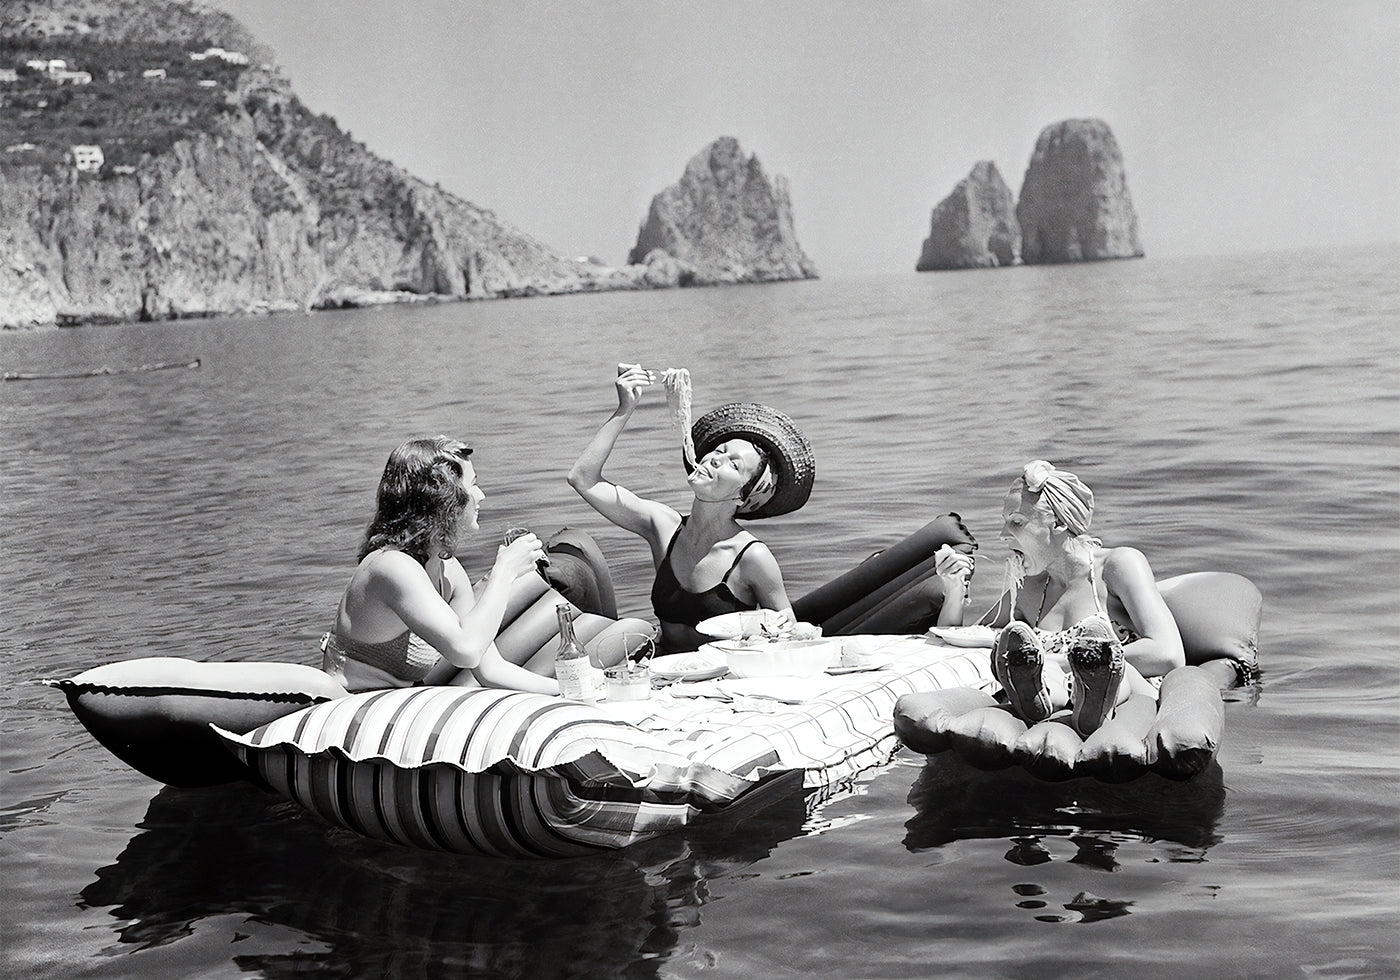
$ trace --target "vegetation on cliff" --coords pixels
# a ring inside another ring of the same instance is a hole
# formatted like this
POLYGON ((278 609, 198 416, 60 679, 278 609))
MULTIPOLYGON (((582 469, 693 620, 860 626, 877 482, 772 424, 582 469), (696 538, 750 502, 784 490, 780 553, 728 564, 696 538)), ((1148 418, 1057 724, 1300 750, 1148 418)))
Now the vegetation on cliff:
POLYGON ((618 271, 566 258, 485 210, 402 171, 302 104, 263 47, 227 14, 176 0, 6 0, 0 14, 0 326, 320 308, 416 298, 485 298, 662 285, 647 267, 618 271))

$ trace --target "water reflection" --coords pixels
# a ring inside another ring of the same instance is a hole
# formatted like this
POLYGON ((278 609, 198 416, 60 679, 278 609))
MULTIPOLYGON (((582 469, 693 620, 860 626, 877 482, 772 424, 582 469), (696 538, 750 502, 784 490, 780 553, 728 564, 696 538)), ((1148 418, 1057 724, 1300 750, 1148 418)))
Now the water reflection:
MULTIPOLYGON (((1107 875, 1121 870, 1119 852, 1127 843, 1165 844, 1165 860, 1174 863, 1202 863, 1209 849, 1222 841, 1216 829, 1225 808, 1223 773, 1217 761, 1191 781, 1175 782, 1151 773, 1127 784, 1105 784, 1087 778, 1058 783, 1039 780, 1018 768, 989 772, 976 769, 950 752, 929 758, 910 790, 909 801, 917 813, 906 822, 905 848, 913 852, 945 846, 961 840, 1005 838, 1010 844, 1003 859, 1021 867, 1034 868, 1061 861, 1107 875)), ((1093 922, 1129 915, 1133 901, 1080 891, 1060 906, 1065 912, 1052 911, 1046 887, 1030 880, 1014 886, 1016 908, 1044 911, 1034 917, 1045 922, 1093 922)))
MULTIPOLYGON (((1177 782, 1150 773, 1127 784, 1107 784, 1086 778, 1056 783, 1036 779, 1017 767, 991 772, 976 769, 951 753, 930 757, 911 788, 909 802, 917 812, 906 824, 905 846, 913 852, 963 839, 1004 837, 1013 840, 1047 836, 1069 837, 1072 841, 1103 841, 1114 846, 1125 839, 1174 842, 1185 849, 1172 852, 1176 860, 1202 859, 1206 850, 1221 840, 1215 830, 1225 807, 1223 772, 1216 761, 1191 781, 1177 782)), ((1101 855, 1082 859, 1089 863, 1104 863, 1101 855)))
POLYGON ((743 809, 701 820, 697 827, 622 851, 562 861, 534 862, 476 859, 380 844, 328 825, 298 808, 245 785, 188 790, 166 787, 153 798, 136 837, 80 894, 83 907, 107 907, 118 920, 116 955, 178 942, 201 931, 229 929, 230 958, 239 968, 276 978, 296 975, 430 977, 465 975, 488 977, 653 976, 678 952, 683 931, 698 924, 713 879, 737 874, 768 855, 779 842, 800 834, 808 814, 799 786, 787 782, 743 809))

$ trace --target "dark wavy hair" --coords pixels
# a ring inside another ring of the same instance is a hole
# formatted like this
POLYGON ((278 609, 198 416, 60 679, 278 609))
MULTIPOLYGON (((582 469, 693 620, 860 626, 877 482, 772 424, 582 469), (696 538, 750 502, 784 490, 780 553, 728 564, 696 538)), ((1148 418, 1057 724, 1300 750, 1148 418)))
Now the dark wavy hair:
POLYGON ((440 436, 412 439, 398 446, 389 456, 377 492, 376 512, 359 551, 359 561, 381 547, 395 547, 425 564, 428 558, 427 548, 435 533, 444 541, 456 540, 459 524, 469 499, 469 492, 463 484, 463 465, 473 450, 461 440, 440 436))

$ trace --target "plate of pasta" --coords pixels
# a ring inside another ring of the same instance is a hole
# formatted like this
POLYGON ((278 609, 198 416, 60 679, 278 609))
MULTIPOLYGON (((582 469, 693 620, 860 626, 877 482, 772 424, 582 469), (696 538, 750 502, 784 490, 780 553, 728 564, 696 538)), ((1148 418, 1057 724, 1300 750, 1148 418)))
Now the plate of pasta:
POLYGON ((992 648, 998 631, 986 625, 973 625, 957 627, 933 627, 928 630, 929 634, 953 646, 968 648, 992 648))
POLYGON ((677 681, 697 681, 718 678, 728 673, 728 666, 723 653, 719 651, 702 649, 693 652, 672 654, 653 657, 649 662, 653 676, 664 680, 677 681))

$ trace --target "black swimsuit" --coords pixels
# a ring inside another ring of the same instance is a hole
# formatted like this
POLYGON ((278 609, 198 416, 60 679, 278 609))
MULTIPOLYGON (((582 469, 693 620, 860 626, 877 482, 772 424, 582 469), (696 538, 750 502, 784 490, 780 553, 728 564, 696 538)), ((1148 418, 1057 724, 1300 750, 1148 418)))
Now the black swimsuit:
MULTIPOLYGON (((726 584, 748 548, 757 542, 752 540, 740 550, 733 563, 719 584, 702 592, 690 592, 680 584, 671 567, 671 554, 680 531, 679 527, 669 544, 663 562, 659 565, 651 596, 654 612, 661 622, 693 627, 706 618, 732 612, 750 610, 757 607, 740 601, 726 584)), ((686 519, 682 518, 683 527, 686 519)))

